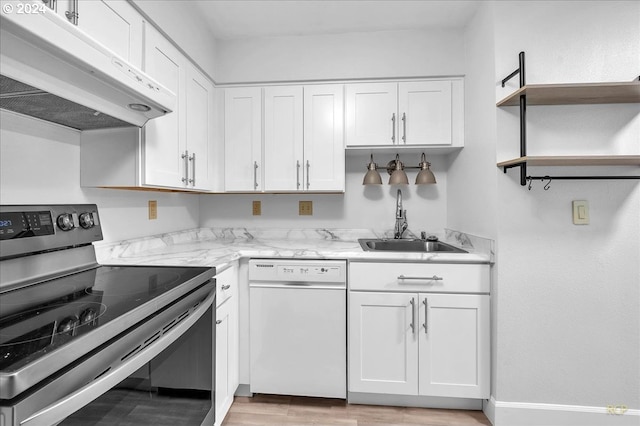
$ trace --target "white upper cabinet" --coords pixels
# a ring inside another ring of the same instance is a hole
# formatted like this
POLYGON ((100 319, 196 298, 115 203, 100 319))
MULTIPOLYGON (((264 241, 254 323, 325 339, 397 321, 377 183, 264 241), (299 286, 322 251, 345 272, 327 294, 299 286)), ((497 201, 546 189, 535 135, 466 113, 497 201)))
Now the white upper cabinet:
POLYGON ((269 192, 326 191, 344 192, 345 182, 343 92, 344 86, 340 84, 303 86, 299 85, 225 89, 225 191, 265 191, 269 192))
POLYGON ((392 145, 397 144, 397 83, 358 83, 356 84, 347 84, 345 88, 346 118, 346 146, 354 145, 363 146, 371 145, 375 146, 392 145))
POLYGON ((464 134, 464 115, 462 79, 448 79, 395 83, 355 83, 346 85, 346 147, 371 146, 441 146, 462 147, 464 134))
POLYGON ((344 135, 344 86, 336 84, 304 86, 304 176, 303 189, 311 191, 345 191, 345 158, 344 135))
POLYGON ((274 86, 264 88, 264 190, 269 191, 292 191, 302 189, 304 156, 303 145, 303 86, 274 86))
POLYGON ((400 144, 411 145, 450 145, 452 141, 452 81, 427 81, 423 82, 399 83, 398 100, 400 144))
POLYGON ((212 82, 154 27, 145 22, 142 69, 177 96, 177 107, 173 112, 147 122, 142 129, 132 127, 83 132, 81 136, 81 186, 120 187, 152 187, 188 190, 211 191, 214 187, 212 154, 214 135, 214 87, 212 82))
POLYGON ((212 161, 213 154, 212 149, 214 114, 214 87, 212 82, 208 79, 192 64, 188 62, 186 72, 186 100, 185 104, 186 140, 188 167, 187 185, 191 188, 207 190, 213 188, 214 184, 212 161))
POLYGON ((145 25, 144 66, 144 71, 157 81, 176 94, 178 101, 178 109, 167 115, 150 121, 144 126, 145 158, 144 178, 145 184, 172 187, 186 186, 188 184, 185 164, 188 164, 188 157, 184 157, 186 150, 186 119, 185 110, 186 60, 176 47, 163 37, 161 33, 150 25, 145 25))
POLYGON ((224 119, 225 133, 225 191, 262 191, 262 89, 255 87, 247 88, 225 88, 225 115, 224 119))
POLYGON ((78 27, 126 61, 141 69, 143 38, 143 18, 126 0, 79 0, 78 5, 78 27))

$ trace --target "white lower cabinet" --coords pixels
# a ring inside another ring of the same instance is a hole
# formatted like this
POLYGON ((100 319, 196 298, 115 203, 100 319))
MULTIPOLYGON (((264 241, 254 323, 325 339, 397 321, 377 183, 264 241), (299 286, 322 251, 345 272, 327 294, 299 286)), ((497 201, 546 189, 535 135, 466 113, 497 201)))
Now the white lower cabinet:
POLYGON ((490 307, 488 291, 489 277, 489 265, 440 265, 351 263, 349 303, 349 392, 468 398, 481 399, 489 397, 490 337, 490 307), (459 282, 477 280, 468 286, 477 289, 480 294, 456 293, 459 282))
POLYGON ((349 306, 349 391, 354 392, 365 392, 413 395, 418 393, 418 343, 410 327, 415 321, 410 303, 416 297, 409 294, 395 293, 383 293, 351 292, 349 306))
POLYGON ((235 392, 239 383, 239 335, 238 312, 238 275, 237 267, 233 266, 216 276, 216 312, 215 383, 215 425, 221 425, 233 402, 235 392))

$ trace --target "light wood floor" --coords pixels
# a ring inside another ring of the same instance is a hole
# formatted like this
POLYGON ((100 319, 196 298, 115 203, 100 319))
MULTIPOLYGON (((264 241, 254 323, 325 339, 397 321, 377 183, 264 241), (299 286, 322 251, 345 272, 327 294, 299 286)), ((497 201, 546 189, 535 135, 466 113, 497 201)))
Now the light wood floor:
POLYGON ((306 426, 311 425, 380 426, 455 426, 492 425, 481 411, 454 410, 375 406, 347 404, 344 400, 267 395, 254 395, 254 398, 242 397, 236 397, 234 402, 222 426, 255 425, 265 426, 276 425, 306 426))

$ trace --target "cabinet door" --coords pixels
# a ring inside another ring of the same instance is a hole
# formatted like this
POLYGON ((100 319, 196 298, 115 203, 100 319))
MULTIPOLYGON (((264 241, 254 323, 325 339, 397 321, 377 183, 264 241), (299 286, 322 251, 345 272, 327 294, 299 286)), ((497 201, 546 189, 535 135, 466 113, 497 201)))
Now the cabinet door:
MULTIPOLYGON (((230 367, 232 356, 233 340, 232 317, 229 300, 216 309, 216 324, 215 373, 215 405, 216 419, 223 419, 227 412, 233 401, 233 394, 235 390, 231 388, 232 382, 230 367)), ((221 425, 221 421, 216 423, 221 425)))
POLYGON ((452 145, 452 81, 426 81, 424 82, 414 82, 400 83, 398 91, 399 103, 399 131, 400 137, 399 144, 414 145, 452 145))
POLYGON ((264 189, 270 191, 290 191, 302 189, 303 141, 303 91, 302 86, 276 86, 264 88, 264 189))
POLYGON ((176 94, 178 101, 178 107, 174 112, 147 122, 144 127, 144 158, 143 162, 144 170, 143 184, 173 187, 186 187, 186 168, 183 156, 186 150, 184 133, 185 129, 185 69, 187 61, 181 53, 151 25, 145 24, 145 31, 144 70, 153 78, 176 94))
POLYGON ((397 126, 398 121, 397 112, 397 83, 364 83, 360 84, 346 84, 345 89, 346 129, 346 146, 381 145, 392 145, 398 143, 397 126))
POLYGON ((141 16, 126 0, 79 0, 78 5, 78 27, 122 58, 140 69, 142 63, 143 29, 143 20, 141 16))
POLYGON ((490 341, 489 334, 490 329, 489 318, 489 295, 461 295, 420 293, 419 347, 420 395, 471 398, 489 398, 490 341))
POLYGON ((349 391, 393 394, 416 395, 418 391, 418 360, 416 312, 418 300, 417 294, 409 293, 388 293, 350 292, 349 311, 349 391))
POLYGON ((188 187, 196 189, 207 190, 213 189, 213 171, 210 166, 213 137, 213 84, 189 62, 187 66, 186 95, 186 107, 185 111, 186 125, 186 149, 189 155, 188 160, 189 164, 188 171, 188 187))
POLYGON ((225 89, 225 187, 225 191, 253 191, 262 190, 262 88, 233 88, 225 89))
POLYGON ((304 176, 303 189, 314 191, 345 191, 345 164, 343 98, 344 85, 314 85, 304 87, 304 176))

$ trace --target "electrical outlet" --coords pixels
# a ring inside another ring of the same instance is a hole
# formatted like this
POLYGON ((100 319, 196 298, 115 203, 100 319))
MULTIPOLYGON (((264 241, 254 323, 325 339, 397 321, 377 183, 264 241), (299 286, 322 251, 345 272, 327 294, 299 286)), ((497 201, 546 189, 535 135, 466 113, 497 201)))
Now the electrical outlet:
POLYGON ((573 212, 573 223, 577 225, 585 225, 589 224, 589 210, 588 201, 584 200, 575 200, 572 202, 573 212))
POLYGON ((252 204, 252 214, 255 216, 260 216, 261 214, 261 201, 255 200, 252 204))
POLYGON ((157 201, 155 200, 149 200, 148 203, 148 216, 149 220, 153 220, 157 219, 158 212, 157 209, 157 201))
POLYGON ((312 215, 313 213, 313 206, 312 201, 299 201, 299 215, 312 215))

